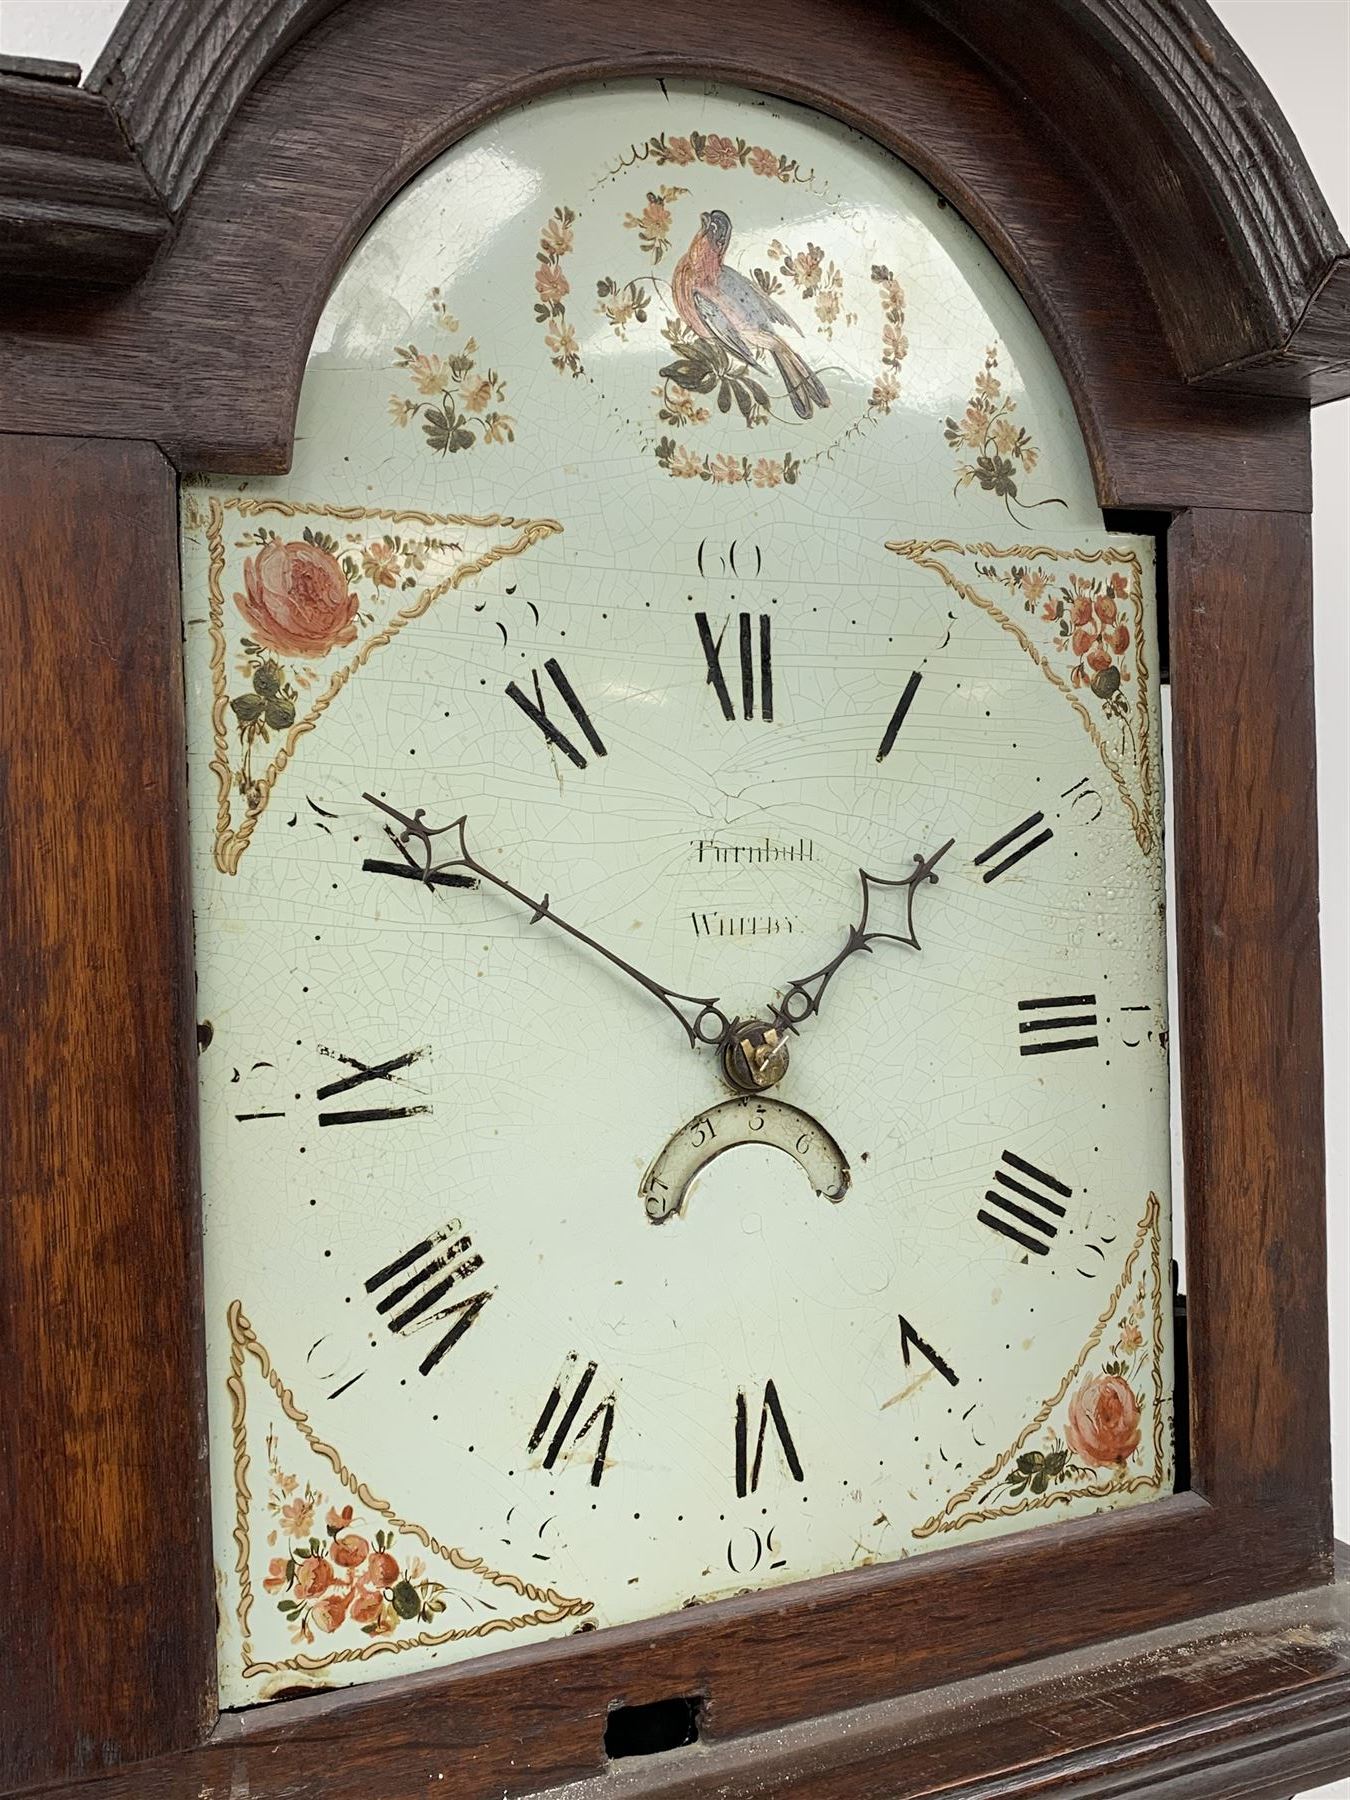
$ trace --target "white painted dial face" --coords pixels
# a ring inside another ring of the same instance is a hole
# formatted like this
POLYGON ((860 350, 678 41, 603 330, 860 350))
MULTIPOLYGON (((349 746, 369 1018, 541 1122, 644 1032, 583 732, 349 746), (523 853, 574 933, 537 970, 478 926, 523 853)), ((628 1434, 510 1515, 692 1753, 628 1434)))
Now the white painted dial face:
POLYGON ((1151 1498, 1172 1487, 1165 979, 1153 546, 1104 532, 1066 391, 1020 300, 963 222, 893 158, 817 115, 735 91, 637 83, 559 95, 498 121, 434 163, 375 223, 329 300, 306 373, 291 474, 196 483, 183 500, 214 1489, 226 1704, 419 1668, 1151 1498), (739 1093, 724 1073, 725 1044, 767 1054, 763 1092, 739 1093))

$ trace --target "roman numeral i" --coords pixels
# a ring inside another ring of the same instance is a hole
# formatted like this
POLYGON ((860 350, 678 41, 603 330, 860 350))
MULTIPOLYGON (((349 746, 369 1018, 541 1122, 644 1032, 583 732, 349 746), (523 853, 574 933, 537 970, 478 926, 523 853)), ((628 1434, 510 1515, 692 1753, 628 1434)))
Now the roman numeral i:
POLYGON ((890 755, 922 680, 922 672, 917 670, 912 672, 891 716, 883 735, 876 756, 877 762, 882 762, 890 755))
MULTIPOLYGON (((752 720, 757 712, 762 722, 772 722, 774 714, 771 619, 769 614, 755 615, 743 612, 738 615, 739 693, 742 718, 752 720)), ((707 666, 707 683, 713 688, 724 716, 729 722, 738 716, 722 663, 722 649, 727 630, 727 626, 714 638, 707 613, 701 612, 694 615, 697 631, 707 666)))

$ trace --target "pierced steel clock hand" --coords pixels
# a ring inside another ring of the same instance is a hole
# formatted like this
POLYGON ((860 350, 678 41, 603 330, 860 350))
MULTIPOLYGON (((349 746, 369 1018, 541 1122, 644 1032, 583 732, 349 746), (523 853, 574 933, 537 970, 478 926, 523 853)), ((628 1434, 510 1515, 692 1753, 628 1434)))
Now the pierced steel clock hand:
POLYGON ((917 890, 927 882, 937 883, 936 866, 956 842, 953 838, 926 859, 915 854, 916 869, 907 877, 892 882, 858 870, 862 891, 861 915, 838 954, 818 972, 792 980, 769 1017, 737 1023, 722 1045, 722 1069, 728 1081, 744 1093, 759 1094, 780 1083, 789 1065, 789 1037, 806 1019, 818 1012, 827 986, 844 963, 857 952, 870 952, 876 942, 890 941, 921 949, 914 927, 914 901, 917 890), (906 889, 906 932, 867 930, 873 890, 906 889))
MULTIPOLYGON (((463 869, 529 908, 532 924, 545 920, 605 958, 650 993, 678 1019, 692 1046, 716 1047, 729 1039, 737 1024, 724 1014, 713 997, 698 997, 680 993, 654 980, 603 944, 553 911, 547 893, 540 899, 530 896, 472 856, 467 843, 467 814, 435 829, 425 823, 425 809, 417 808, 411 817, 368 792, 363 797, 397 822, 401 830, 385 829, 407 865, 407 874, 429 886, 456 884, 467 879, 454 873, 463 869), (448 833, 456 833, 459 855, 436 862, 432 840, 448 833)), ((403 875, 404 868, 379 864, 390 873, 403 875)))
POLYGON ((860 952, 870 953, 874 943, 890 941, 921 950, 914 924, 915 895, 924 884, 937 882, 936 866, 956 842, 952 838, 928 858, 915 854, 915 868, 909 876, 896 880, 885 880, 858 869, 862 893, 861 913, 838 954, 815 973, 792 980, 772 1015, 770 1026, 779 1036, 792 1031, 820 1010, 823 996, 834 976, 849 958, 860 952), (906 932, 867 930, 873 891, 906 889, 906 932))

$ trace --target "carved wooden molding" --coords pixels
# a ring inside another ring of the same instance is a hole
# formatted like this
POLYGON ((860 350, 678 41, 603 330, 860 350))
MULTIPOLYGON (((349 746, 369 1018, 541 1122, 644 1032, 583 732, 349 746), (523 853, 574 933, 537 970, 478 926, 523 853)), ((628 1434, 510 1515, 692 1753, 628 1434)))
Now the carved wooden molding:
POLYGON ((105 99, 84 89, 21 72, 11 62, 10 72, 0 72, 0 287, 46 278, 75 279, 92 287, 121 287, 142 273, 172 232, 169 214, 122 131, 117 115, 105 99))
POLYGON ((1264 82, 1204 0, 1051 0, 1035 9, 994 9, 977 0, 920 0, 920 4, 1016 81, 1089 169, 1149 280, 1179 365, 1188 379, 1245 391, 1294 394, 1319 402, 1350 393, 1350 263, 1345 241, 1282 112, 1264 82), (1059 126, 1071 96, 1074 120, 1090 115, 1091 131, 1059 126))
POLYGON ((340 0, 129 0, 88 80, 88 88, 113 105, 146 171, 173 214, 185 207, 206 163, 249 90, 288 47, 334 10, 340 0))
MULTIPOLYGON (((1350 392, 1350 255, 1288 124, 1259 76, 1203 0, 1044 0, 1035 8, 993 8, 984 0, 917 0, 920 5, 1026 96, 1091 176, 1149 280, 1179 369, 1191 382, 1322 401, 1350 392)), ((159 252, 220 140, 248 123, 235 118, 254 85, 290 46, 319 27, 340 0, 131 0, 84 90, 6 78, 0 88, 0 218, 14 246, 3 273, 117 287, 135 279, 159 252)))

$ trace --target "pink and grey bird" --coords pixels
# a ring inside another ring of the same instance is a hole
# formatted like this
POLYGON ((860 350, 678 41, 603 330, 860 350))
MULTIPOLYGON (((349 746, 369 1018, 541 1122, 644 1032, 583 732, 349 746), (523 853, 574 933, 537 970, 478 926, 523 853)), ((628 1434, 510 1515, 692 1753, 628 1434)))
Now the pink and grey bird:
POLYGON ((671 285, 674 304, 682 320, 698 337, 718 344, 747 363, 759 364, 767 350, 783 379, 790 402, 800 419, 810 419, 815 408, 828 408, 830 396, 820 378, 782 335, 782 328, 801 332, 793 319, 767 292, 724 262, 732 233, 730 217, 721 210, 703 212, 699 230, 672 272, 671 285))

